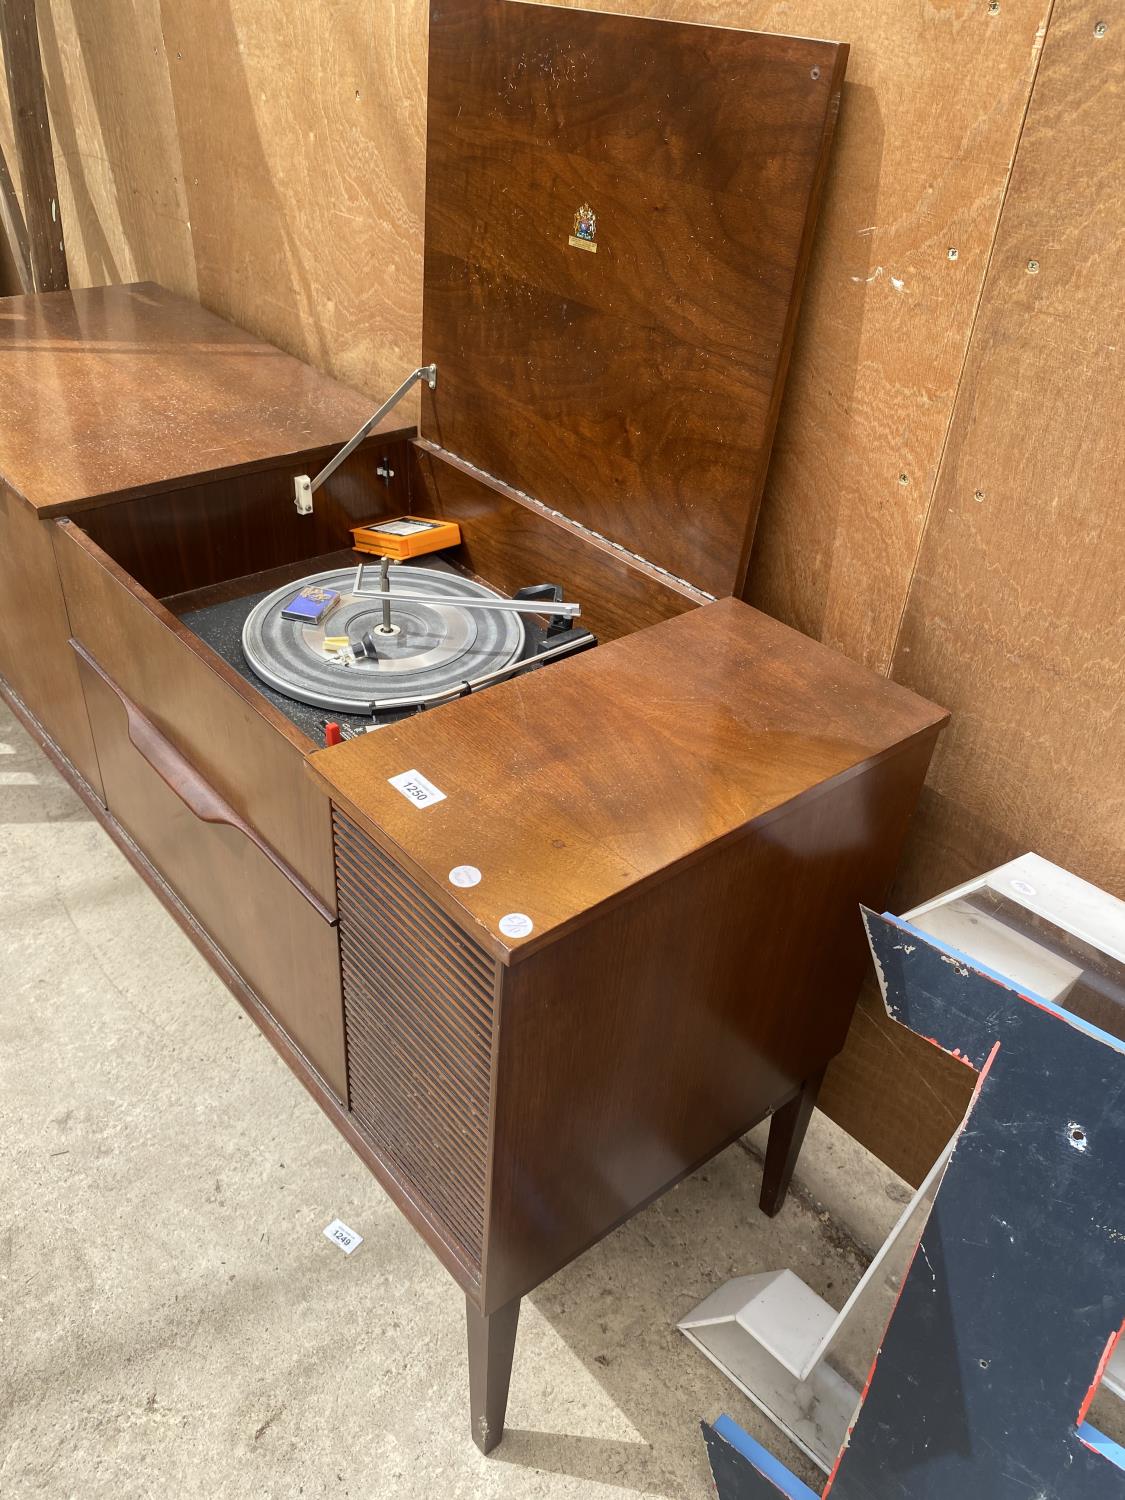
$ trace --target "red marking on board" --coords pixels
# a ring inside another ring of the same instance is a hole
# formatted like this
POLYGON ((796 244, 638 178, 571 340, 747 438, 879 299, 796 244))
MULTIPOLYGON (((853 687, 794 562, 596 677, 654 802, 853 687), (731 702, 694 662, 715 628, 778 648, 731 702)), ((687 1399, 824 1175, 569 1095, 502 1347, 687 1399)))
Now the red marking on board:
MULTIPOLYGON (((992 1067, 1001 1047, 1001 1043, 998 1039, 994 1044, 980 1072, 972 1097, 972 1103, 975 1103, 981 1091, 984 1082, 992 1067)), ((958 1135, 964 1129, 969 1117, 970 1109, 963 1120, 958 1135)))
POLYGON ((1097 1368, 1094 1379, 1086 1394, 1079 1411, 1077 1422, 1079 1426, 1085 1421, 1092 1402, 1119 1341, 1125 1331, 1125 1322, 1122 1327, 1110 1336, 1097 1368))
POLYGON ((975 1066, 971 1059, 958 1048, 948 1050, 937 1038, 920 1033, 916 1033, 929 1043, 972 1070, 976 1071, 975 1066))
MULTIPOLYGON (((855 1415, 848 1429, 822 1494, 822 1500, 828 1499, 850 1441, 851 1435, 862 1411, 869 1392, 882 1351, 882 1339, 871 1364, 855 1415)), ((963 1132, 986 1079, 1001 1048, 1001 1042, 996 1040, 979 1073, 970 1104, 957 1133, 958 1137, 963 1132)), ((884 1336, 897 1311, 899 1303, 904 1291, 910 1267, 916 1258, 925 1231, 923 1227, 906 1273, 902 1278, 884 1330, 884 1336)), ((1125 1324, 1112 1339, 1103 1359, 1087 1400, 1088 1405, 1106 1367, 1118 1340, 1125 1329, 1125 1324)), ((936 1046, 941 1046, 931 1038, 927 1038, 936 1046)))

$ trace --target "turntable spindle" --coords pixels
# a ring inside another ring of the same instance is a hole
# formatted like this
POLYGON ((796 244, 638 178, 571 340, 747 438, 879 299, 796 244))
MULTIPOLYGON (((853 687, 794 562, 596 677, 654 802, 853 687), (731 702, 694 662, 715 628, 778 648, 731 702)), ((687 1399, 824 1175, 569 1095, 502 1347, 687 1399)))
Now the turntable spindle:
POLYGON ((382 625, 376 628, 381 634, 395 634, 395 628, 391 622, 391 613, 389 571, 391 559, 385 555, 380 560, 380 567, 379 590, 385 597, 382 606, 382 625))

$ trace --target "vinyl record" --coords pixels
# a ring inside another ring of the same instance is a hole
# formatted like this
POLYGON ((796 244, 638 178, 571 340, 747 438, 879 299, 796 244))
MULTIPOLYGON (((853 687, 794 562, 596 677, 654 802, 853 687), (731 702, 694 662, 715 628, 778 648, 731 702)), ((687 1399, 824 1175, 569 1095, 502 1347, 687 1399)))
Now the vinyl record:
POLYGON ((364 571, 362 598, 353 593, 354 569, 334 570, 294 581, 261 600, 246 619, 241 640, 246 660, 257 676, 283 694, 310 705, 350 713, 366 713, 373 700, 440 693, 518 660, 524 646, 525 630, 520 615, 499 610, 458 609, 458 598, 488 599, 501 597, 485 586, 457 575, 420 567, 391 566, 389 576, 392 590, 426 595, 426 602, 394 604, 392 611, 393 636, 376 632, 383 619, 381 602, 366 593, 378 587, 378 566, 374 563, 364 571), (281 612, 302 589, 312 586, 339 592, 341 602, 318 624, 283 619, 281 612), (376 660, 362 659, 347 667, 334 661, 322 647, 326 636, 347 636, 355 642, 370 631, 378 652, 376 660))

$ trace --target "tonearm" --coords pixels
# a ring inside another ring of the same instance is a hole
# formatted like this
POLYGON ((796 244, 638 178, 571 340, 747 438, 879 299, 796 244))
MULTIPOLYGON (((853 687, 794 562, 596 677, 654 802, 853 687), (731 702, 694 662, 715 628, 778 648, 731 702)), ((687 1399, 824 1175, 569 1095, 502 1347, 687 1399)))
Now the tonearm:
POLYGON ((432 363, 414 370, 318 473, 312 480, 306 475, 294 476, 294 502, 297 512, 302 515, 310 515, 313 509, 312 495, 350 455, 369 433, 399 402, 416 383, 424 380, 431 391, 437 387, 437 365, 432 363))

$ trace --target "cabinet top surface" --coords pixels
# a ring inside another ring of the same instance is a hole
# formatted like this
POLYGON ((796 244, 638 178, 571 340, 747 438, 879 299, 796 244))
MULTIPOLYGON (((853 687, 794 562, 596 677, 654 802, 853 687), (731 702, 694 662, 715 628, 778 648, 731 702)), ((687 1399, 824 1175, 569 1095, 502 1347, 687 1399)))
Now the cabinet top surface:
POLYGON ((502 956, 537 946, 552 931, 757 821, 944 722, 945 711, 740 602, 729 598, 312 756, 311 765, 341 809, 373 825, 388 848, 399 847, 450 904, 481 924, 483 941, 502 956), (390 783, 390 778, 416 770, 445 796, 421 807, 390 783), (499 921, 512 912, 528 917, 533 927, 521 937, 503 933, 499 921), (460 865, 481 871, 479 884, 460 888, 448 877, 460 865))
MULTIPOLYGON (((0 299, 0 479, 40 511, 78 509, 86 501, 141 494, 341 443, 371 414, 373 402, 199 306, 150 283, 0 299)), ((414 430, 391 420, 381 432, 414 430)))

